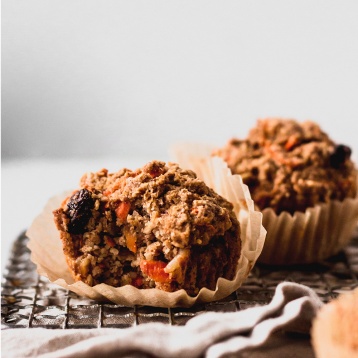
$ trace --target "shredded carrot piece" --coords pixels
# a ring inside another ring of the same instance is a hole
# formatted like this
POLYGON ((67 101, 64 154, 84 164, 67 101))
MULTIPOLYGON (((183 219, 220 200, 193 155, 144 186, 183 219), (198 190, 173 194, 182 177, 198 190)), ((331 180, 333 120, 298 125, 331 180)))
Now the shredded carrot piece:
POLYGON ((288 139, 285 145, 285 149, 288 151, 292 149, 297 143, 297 137, 293 135, 291 135, 288 139))
POLYGON ((131 206, 130 203, 126 202, 121 202, 118 206, 115 211, 117 218, 118 218, 122 221, 120 222, 125 222, 131 206))
POLYGON ((142 260, 140 263, 140 267, 143 273, 150 278, 155 281, 161 283, 167 283, 171 282, 170 275, 164 271, 164 268, 168 265, 164 262, 160 261, 146 260, 142 260))
POLYGON ((124 228, 123 232, 126 239, 126 245, 128 249, 134 253, 138 252, 137 251, 136 238, 135 234, 134 234, 131 232, 126 228, 124 228))

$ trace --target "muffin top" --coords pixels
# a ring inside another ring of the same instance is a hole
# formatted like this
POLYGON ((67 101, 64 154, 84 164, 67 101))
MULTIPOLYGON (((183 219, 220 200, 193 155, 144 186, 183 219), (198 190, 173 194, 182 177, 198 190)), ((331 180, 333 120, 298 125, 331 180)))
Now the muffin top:
POLYGON ((69 266, 76 280, 81 280, 92 286, 101 283, 106 283, 116 287, 131 284, 139 288, 149 288, 156 287, 166 291, 172 291, 183 288, 191 295, 195 295, 201 287, 215 288, 218 276, 233 280, 241 250, 240 225, 233 209, 233 205, 210 188, 191 171, 181 169, 177 164, 152 161, 136 171, 123 169, 115 173, 110 173, 105 169, 92 173, 85 174, 80 181, 80 188, 64 201, 59 209, 54 211, 55 223, 61 234, 65 256, 69 266))
POLYGON ((246 139, 231 139, 224 147, 213 152, 213 154, 222 157, 227 163, 233 174, 241 174, 244 183, 248 185, 255 204, 262 210, 269 207, 273 209, 277 214, 286 211, 292 214, 296 211, 304 211, 309 207, 332 200, 342 200, 346 198, 356 196, 356 172, 354 164, 350 158, 352 149, 344 145, 337 145, 329 137, 316 123, 309 121, 301 123, 291 119, 270 118, 257 121, 256 127, 252 129, 246 139))
POLYGON ((216 193, 203 182, 197 178, 195 173, 189 170, 183 170, 177 164, 152 161, 136 171, 123 169, 115 173, 109 173, 105 169, 96 173, 87 173, 81 178, 80 187, 89 191, 107 208, 103 209, 115 211, 117 216, 116 220, 118 228, 132 216, 138 214, 146 219, 141 221, 142 232, 154 234, 160 241, 169 241, 171 245, 181 248, 196 245, 207 245, 211 237, 222 235, 234 225, 238 226, 238 222, 234 213, 232 204, 216 193), (126 206, 126 218, 122 218, 120 207, 126 206))

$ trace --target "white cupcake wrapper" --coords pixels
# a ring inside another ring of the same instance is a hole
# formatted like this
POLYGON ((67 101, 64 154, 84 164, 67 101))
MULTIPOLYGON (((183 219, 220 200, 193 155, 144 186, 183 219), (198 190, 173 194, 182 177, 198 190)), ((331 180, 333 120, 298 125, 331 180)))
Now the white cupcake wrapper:
POLYGON ((101 284, 91 287, 80 281, 75 282, 68 268, 63 251, 59 233, 55 226, 52 211, 58 208, 68 193, 56 196, 50 199, 43 211, 33 222, 26 234, 30 238, 28 246, 31 251, 31 259, 37 266, 38 274, 48 277, 50 281, 83 296, 98 300, 107 300, 124 305, 145 305, 161 307, 188 307, 197 302, 208 302, 222 299, 238 289, 245 280, 260 254, 263 248, 266 232, 262 224, 262 214, 254 210, 254 206, 249 193, 247 186, 242 183, 241 177, 231 174, 225 163, 220 158, 206 158, 201 163, 201 169, 211 181, 211 188, 234 204, 234 210, 240 222, 242 246, 236 277, 231 281, 222 278, 218 279, 215 291, 204 288, 201 289, 197 296, 191 297, 183 290, 170 293, 157 289, 138 289, 129 285, 116 288, 105 284, 101 284))
POLYGON ((264 249, 260 258, 260 262, 271 264, 303 264, 317 262, 327 258, 337 253, 348 244, 351 239, 358 220, 358 198, 348 198, 343 201, 332 201, 328 203, 323 203, 307 209, 305 212, 295 212, 293 216, 286 212, 277 215, 272 209, 263 209, 263 224, 267 231, 267 237, 264 249))
MULTIPOLYGON (((322 203, 308 209, 304 212, 296 212, 292 215, 286 211, 278 215, 272 209, 267 208, 262 211, 263 217, 263 225, 267 231, 264 247, 258 261, 267 264, 279 265, 306 264, 320 261, 337 253, 352 240, 353 232, 358 222, 358 198, 348 198, 342 201, 333 200, 328 203, 322 203)), ((181 166, 196 171, 199 177, 210 186, 214 184, 201 165, 215 148, 211 146, 192 143, 176 144, 171 149, 172 155, 181 166)))

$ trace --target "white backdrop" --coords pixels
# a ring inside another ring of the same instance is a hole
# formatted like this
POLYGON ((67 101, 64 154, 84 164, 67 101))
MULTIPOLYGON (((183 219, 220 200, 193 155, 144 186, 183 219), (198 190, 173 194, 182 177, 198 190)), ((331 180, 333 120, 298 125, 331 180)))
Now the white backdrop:
POLYGON ((143 157, 149 159, 167 159, 167 150, 171 143, 186 140, 222 145, 233 136, 244 137, 259 117, 278 116, 315 120, 337 141, 351 146, 357 159, 358 96, 358 0, 288 0, 226 1, 110 0, 2 0, 2 158, 35 157, 143 157))

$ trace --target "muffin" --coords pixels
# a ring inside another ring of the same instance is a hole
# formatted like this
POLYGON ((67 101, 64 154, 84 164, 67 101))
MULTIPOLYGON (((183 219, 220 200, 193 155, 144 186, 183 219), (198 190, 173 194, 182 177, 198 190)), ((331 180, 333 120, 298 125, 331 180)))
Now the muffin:
POLYGON ((311 335, 314 351, 317 358, 332 358, 330 357, 351 358, 358 357, 358 287, 350 292, 342 294, 336 299, 325 305, 319 312, 313 322, 311 335))
POLYGON ((352 160, 350 147, 336 143, 314 122, 308 121, 302 123, 289 119, 272 118, 258 121, 256 127, 252 129, 246 139, 232 139, 222 148, 214 150, 213 154, 222 158, 228 165, 233 174, 239 174, 248 186, 255 204, 263 213, 263 223, 267 231, 266 242, 259 260, 264 263, 278 265, 303 264, 317 262, 335 254, 345 246, 350 240, 358 218, 357 184, 356 169, 352 160))
POLYGON ((285 211, 293 215, 296 211, 305 212, 306 208, 313 207, 319 203, 327 203, 333 200, 341 201, 347 198, 355 198, 357 193, 356 172, 354 164, 350 158, 352 149, 344 145, 336 144, 322 131, 318 125, 310 121, 299 123, 295 120, 273 119, 266 119, 257 121, 257 126, 251 130, 247 138, 243 140, 235 139, 230 140, 223 148, 214 151, 214 155, 222 157, 227 163, 232 173, 241 175, 245 184, 249 186, 250 192, 255 203, 260 209, 271 208, 278 214, 285 211))
POLYGON ((102 283, 115 287, 130 285, 140 289, 154 288, 168 292, 172 292, 183 289, 191 296, 196 295, 203 286, 215 291, 217 280, 221 277, 231 281, 235 276, 241 251, 240 224, 233 210, 233 205, 211 189, 191 171, 182 169, 176 164, 153 161, 136 170, 123 169, 115 173, 109 173, 105 168, 96 173, 87 173, 81 179, 79 188, 63 201, 61 207, 53 211, 56 226, 59 231, 66 260, 75 281, 81 281, 92 287, 102 283))

